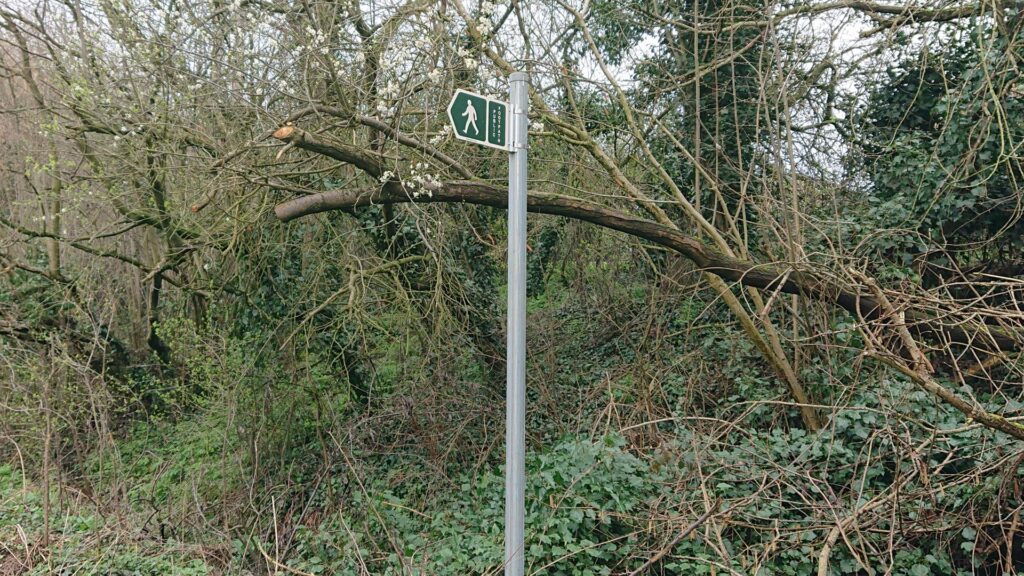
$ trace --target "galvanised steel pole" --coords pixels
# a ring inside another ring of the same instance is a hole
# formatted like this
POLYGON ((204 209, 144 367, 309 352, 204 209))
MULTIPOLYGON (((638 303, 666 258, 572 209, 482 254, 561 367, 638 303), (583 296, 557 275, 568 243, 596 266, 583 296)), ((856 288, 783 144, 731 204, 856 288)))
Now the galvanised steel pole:
POLYGON ((510 128, 511 145, 509 165, 508 232, 507 387, 505 548, 505 576, 524 576, 525 458, 526 368, 526 276, 527 188, 528 76, 525 72, 515 72, 509 76, 511 117, 510 128))

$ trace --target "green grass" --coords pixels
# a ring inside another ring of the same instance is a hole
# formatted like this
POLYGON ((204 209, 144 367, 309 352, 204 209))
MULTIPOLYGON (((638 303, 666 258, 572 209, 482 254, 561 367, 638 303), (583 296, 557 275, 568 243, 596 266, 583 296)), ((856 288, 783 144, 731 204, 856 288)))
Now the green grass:
POLYGON ((44 551, 37 545, 43 541, 45 529, 43 491, 41 487, 23 478, 19 470, 10 465, 0 465, 0 543, 10 555, 1 555, 0 569, 13 569, 15 574, 23 573, 29 576, 41 576, 53 574, 84 576, 118 575, 159 576, 196 576, 218 574, 201 556, 202 549, 180 543, 157 540, 125 529, 112 519, 106 519, 88 505, 68 494, 52 493, 49 532, 50 547, 44 551))

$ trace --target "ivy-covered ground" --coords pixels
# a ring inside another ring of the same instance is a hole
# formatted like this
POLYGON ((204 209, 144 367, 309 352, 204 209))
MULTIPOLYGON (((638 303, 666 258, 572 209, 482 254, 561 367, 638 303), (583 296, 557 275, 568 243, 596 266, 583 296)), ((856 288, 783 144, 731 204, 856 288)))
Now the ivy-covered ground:
MULTIPOLYGON (((646 565, 648 575, 726 574, 781 575, 830 574, 957 575, 1000 574, 1007 561, 996 544, 1005 536, 987 527, 1019 506, 1024 467, 1003 436, 978 426, 901 379, 859 373, 852 362, 838 362, 829 372, 835 380, 862 378, 819 434, 798 427, 798 415, 771 391, 778 389, 737 335, 716 326, 662 346, 697 346, 688 366, 677 366, 657 390, 658 417, 637 422, 630 416, 648 403, 639 373, 623 370, 639 354, 676 358, 682 350, 644 350, 641 332, 627 329, 611 340, 600 336, 602 319, 570 299, 542 297, 531 300, 531 317, 552 354, 538 350, 532 372, 527 502, 527 573, 564 576, 625 574, 646 565), (707 519, 671 547, 676 535, 706 513, 707 519), (546 341, 542 334, 556 329, 566 337, 546 341), (662 560, 647 563, 668 545, 662 560)), ((350 410, 327 379, 298 395, 286 380, 270 381, 279 398, 260 416, 249 408, 268 392, 249 381, 225 377, 235 370, 266 378, 249 338, 227 341, 227 353, 212 360, 197 341, 190 374, 203 383, 204 400, 184 416, 138 423, 51 493, 50 547, 38 551, 44 524, 40 478, 27 479, 17 465, 0 466, 0 574, 211 574, 438 575, 501 573, 503 501, 500 436, 488 431, 501 423, 500 405, 458 422, 406 403, 398 376, 387 399, 343 426, 331 418, 332 410, 350 410), (253 427, 274 435, 256 439, 253 427), (94 493, 76 492, 75 486, 91 486, 94 493)), ((381 354, 396 363, 380 373, 400 375, 404 369, 390 342, 380 340, 381 354)), ((664 320, 667 326, 693 322, 700 308, 681 313, 664 320)), ((627 288, 612 297, 645 301, 627 288)), ((187 338, 184 330, 175 337, 180 350, 187 338)))

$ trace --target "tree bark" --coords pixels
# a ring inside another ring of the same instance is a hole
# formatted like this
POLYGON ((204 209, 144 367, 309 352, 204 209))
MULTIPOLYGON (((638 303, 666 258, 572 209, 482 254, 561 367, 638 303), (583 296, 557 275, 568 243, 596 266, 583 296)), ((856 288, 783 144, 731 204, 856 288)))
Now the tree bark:
MULTIPOLYGON (((883 307, 869 292, 853 287, 840 285, 818 272, 780 264, 764 264, 730 257, 677 230, 578 198, 532 191, 528 196, 528 211, 572 218, 635 236, 678 252, 702 270, 726 280, 746 286, 795 294, 833 304, 867 320, 879 319, 883 314, 883 307)), ((467 181, 448 182, 430 191, 422 190, 415 198, 400 182, 391 181, 378 188, 328 191, 291 200, 277 205, 275 215, 284 222, 308 215, 333 210, 349 210, 364 206, 401 203, 467 203, 507 209, 507 195, 504 189, 482 183, 467 181)), ((916 336, 944 344, 954 343, 969 346, 981 353, 1018 352, 1024 348, 1020 335, 1004 332, 979 322, 945 322, 922 310, 909 309, 905 313, 906 326, 916 336)), ((348 158, 370 166, 377 163, 364 155, 346 151, 348 158)))

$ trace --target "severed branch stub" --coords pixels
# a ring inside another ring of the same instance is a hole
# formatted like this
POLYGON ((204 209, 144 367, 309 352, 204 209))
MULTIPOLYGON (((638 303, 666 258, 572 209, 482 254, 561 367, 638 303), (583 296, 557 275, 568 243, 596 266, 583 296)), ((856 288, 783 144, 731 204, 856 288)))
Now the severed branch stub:
POLYGON ((328 142, 317 136, 292 125, 286 125, 273 132, 272 137, 289 145, 326 156, 355 166, 375 178, 379 178, 384 172, 380 162, 376 157, 358 148, 335 142, 328 142))

